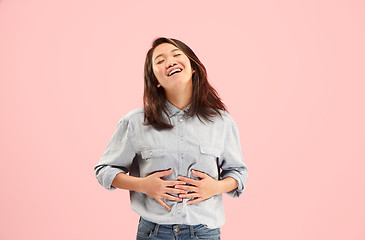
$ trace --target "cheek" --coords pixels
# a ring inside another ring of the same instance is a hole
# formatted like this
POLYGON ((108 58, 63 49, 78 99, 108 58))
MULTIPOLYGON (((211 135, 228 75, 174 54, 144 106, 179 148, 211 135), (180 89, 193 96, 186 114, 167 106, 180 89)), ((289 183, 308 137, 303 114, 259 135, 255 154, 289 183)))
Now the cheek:
POLYGON ((160 75, 164 73, 161 71, 163 71, 162 67, 156 67, 155 66, 154 71, 156 75, 160 75))
POLYGON ((154 67, 153 70, 154 75, 157 77, 159 77, 160 73, 160 70, 159 69, 154 67))
POLYGON ((188 63, 187 62, 185 66, 187 67, 185 67, 187 71, 185 72, 192 72, 192 68, 189 62, 188 63))
POLYGON ((191 64, 188 58, 186 58, 184 62, 185 67, 189 69, 192 69, 191 64))

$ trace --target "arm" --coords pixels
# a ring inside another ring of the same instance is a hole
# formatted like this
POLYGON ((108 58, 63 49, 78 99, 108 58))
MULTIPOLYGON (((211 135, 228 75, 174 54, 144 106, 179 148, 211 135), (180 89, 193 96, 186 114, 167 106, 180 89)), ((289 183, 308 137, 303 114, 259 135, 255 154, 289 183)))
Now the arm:
POLYGON ((131 166, 134 158, 136 154, 132 143, 129 136, 133 135, 131 132, 129 121, 125 119, 121 119, 118 124, 117 128, 107 146, 106 149, 98 163, 94 168, 95 175, 99 183, 108 190, 112 190, 116 189, 112 184, 112 182, 119 173, 128 173, 131 166))
POLYGON ((120 173, 119 175, 118 173, 112 182, 111 186, 115 188, 123 189, 133 191, 139 192, 143 192, 143 178, 136 177, 128 175, 124 173, 120 173))
POLYGON ((154 173, 146 177, 142 178, 132 176, 122 173, 117 175, 111 184, 116 188, 124 189, 143 193, 149 196, 154 199, 158 202, 169 211, 171 210, 169 206, 163 201, 163 198, 170 199, 168 200, 181 202, 183 200, 167 193, 173 193, 177 194, 182 193, 186 193, 186 190, 178 189, 174 188, 175 185, 182 184, 186 184, 181 181, 166 181, 161 178, 172 173, 172 169, 154 173))
POLYGON ((218 181, 218 187, 216 187, 220 190, 218 190, 218 194, 230 192, 234 190, 238 187, 238 183, 237 182, 234 178, 230 177, 228 177, 218 181))
POLYGON ((247 167, 243 160, 243 156, 240 142, 239 131, 237 126, 233 119, 227 114, 227 123, 225 131, 225 143, 222 155, 218 162, 222 170, 221 174, 220 179, 233 178, 237 181, 237 188, 227 192, 226 193, 232 197, 240 197, 242 194, 245 187, 247 178, 248 176, 247 171, 247 167))

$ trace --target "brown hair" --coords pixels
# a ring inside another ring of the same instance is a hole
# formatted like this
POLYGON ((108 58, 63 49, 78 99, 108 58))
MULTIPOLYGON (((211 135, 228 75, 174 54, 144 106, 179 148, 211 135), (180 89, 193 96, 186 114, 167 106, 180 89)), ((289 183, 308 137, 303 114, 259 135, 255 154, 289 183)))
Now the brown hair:
POLYGON ((190 107, 186 113, 189 118, 196 114, 199 120, 203 122, 201 118, 211 122, 213 121, 209 118, 217 114, 221 115, 220 110, 227 111, 226 107, 220 98, 217 92, 209 83, 207 79, 207 72, 204 66, 192 50, 184 43, 176 39, 161 37, 154 40, 152 44, 152 48, 147 52, 144 68, 144 93, 143 97, 144 111, 144 125, 151 125, 157 129, 166 129, 173 128, 170 120, 170 124, 164 121, 162 113, 168 114, 166 106, 166 97, 164 89, 161 87, 157 88, 158 81, 153 72, 152 63, 152 57, 154 49, 159 45, 163 43, 169 43, 180 49, 189 58, 192 69, 196 71, 192 75, 193 92, 190 107))

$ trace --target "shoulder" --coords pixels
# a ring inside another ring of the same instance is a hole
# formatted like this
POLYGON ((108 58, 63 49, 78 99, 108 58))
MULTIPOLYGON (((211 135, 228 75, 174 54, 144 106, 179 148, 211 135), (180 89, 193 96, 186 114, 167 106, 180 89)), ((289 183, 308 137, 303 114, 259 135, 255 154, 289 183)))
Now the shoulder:
POLYGON ((144 120, 144 112, 143 108, 138 108, 130 111, 122 117, 120 119, 118 122, 116 131, 125 134, 127 131, 127 135, 130 140, 133 140, 134 136, 134 134, 133 134, 139 127, 144 120))
POLYGON ((219 110, 219 111, 221 115, 222 116, 217 115, 216 118, 216 119, 220 119, 220 122, 221 120, 223 124, 224 122, 224 125, 231 125, 236 126, 236 123, 233 118, 228 112, 223 110, 219 110))
POLYGON ((222 119, 222 126, 224 139, 229 142, 233 140, 231 139, 239 139, 240 132, 237 124, 233 118, 229 113, 225 111, 221 111, 222 119))
POLYGON ((127 123, 134 122, 138 122, 143 121, 144 115, 144 109, 145 108, 141 107, 139 108, 138 108, 131 110, 126 114, 122 117, 120 119, 118 124, 122 122, 127 123))

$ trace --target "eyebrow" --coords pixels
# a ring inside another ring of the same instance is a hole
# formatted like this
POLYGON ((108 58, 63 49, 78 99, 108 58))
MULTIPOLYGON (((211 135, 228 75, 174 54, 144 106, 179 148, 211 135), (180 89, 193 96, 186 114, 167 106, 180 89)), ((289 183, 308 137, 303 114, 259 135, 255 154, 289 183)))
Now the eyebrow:
MULTIPOLYGON (((172 50, 170 51, 172 52, 177 51, 181 51, 181 50, 177 48, 172 50)), ((160 54, 156 56, 155 59, 155 60, 159 57, 163 55, 164 54, 160 54)))

